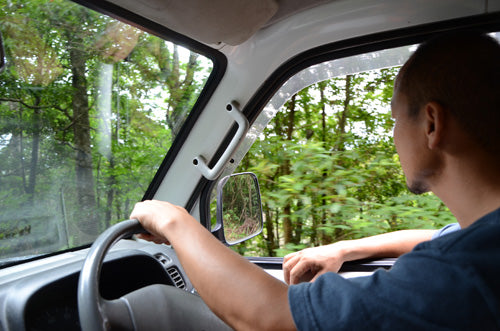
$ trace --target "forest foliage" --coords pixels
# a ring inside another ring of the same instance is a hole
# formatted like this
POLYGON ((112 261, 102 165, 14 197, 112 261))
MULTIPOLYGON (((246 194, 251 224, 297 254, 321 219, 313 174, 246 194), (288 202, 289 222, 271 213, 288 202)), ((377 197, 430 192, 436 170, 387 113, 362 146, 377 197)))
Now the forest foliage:
POLYGON ((258 174, 261 189, 265 222, 262 236, 234 248, 241 253, 248 255, 279 256, 307 247, 322 245, 342 240, 354 239, 402 229, 436 229, 455 220, 440 200, 430 193, 417 196, 408 191, 392 138, 393 121, 391 117, 390 108, 394 80, 399 68, 388 68, 338 77, 312 85, 296 94, 285 104, 252 147, 239 167, 240 171, 252 171, 258 174))
POLYGON ((228 177, 227 181, 223 180, 218 184, 224 187, 217 198, 217 222, 214 227, 219 227, 223 224, 223 228, 224 238, 227 243, 232 244, 238 243, 259 233, 262 227, 263 219, 259 191, 259 187, 257 178, 254 174, 246 173, 242 173, 228 177))
POLYGON ((135 202, 140 201, 199 94, 211 70, 208 60, 160 38, 71 2, 60 0, 1 0, 0 20, 8 66, 0 75, 0 257, 24 253, 35 254, 87 244, 111 224, 127 218, 135 202))
MULTIPOLYGON (((0 26, 6 50, 8 67, 0 76, 0 257, 7 257, 22 251, 26 254, 36 254, 86 244, 109 225, 127 218, 134 203, 141 199, 204 85, 211 69, 206 59, 152 35, 68 1, 58 0, 0 0, 0 26)), ((247 255, 278 256, 302 248, 408 228, 438 228, 452 221, 453 217, 441 202, 431 194, 416 196, 408 193, 392 139, 392 123, 389 107, 397 67, 339 77, 313 85, 297 93, 285 104, 242 161, 240 170, 254 172, 259 177, 265 222, 263 234, 234 248, 247 255)))

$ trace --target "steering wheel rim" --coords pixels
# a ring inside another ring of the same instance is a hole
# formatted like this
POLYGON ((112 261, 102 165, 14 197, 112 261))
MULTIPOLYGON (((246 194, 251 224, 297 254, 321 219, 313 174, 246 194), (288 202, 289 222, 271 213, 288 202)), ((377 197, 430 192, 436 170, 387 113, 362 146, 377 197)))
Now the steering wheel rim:
POLYGON ((106 300, 102 298, 99 292, 99 280, 103 261, 106 254, 110 247, 119 240, 127 236, 138 233, 146 232, 138 220, 133 219, 124 221, 116 224, 105 231, 98 237, 92 245, 82 267, 80 274, 77 291, 78 305, 78 309, 80 320, 80 324, 83 331, 109 330, 109 322, 105 313, 106 300))

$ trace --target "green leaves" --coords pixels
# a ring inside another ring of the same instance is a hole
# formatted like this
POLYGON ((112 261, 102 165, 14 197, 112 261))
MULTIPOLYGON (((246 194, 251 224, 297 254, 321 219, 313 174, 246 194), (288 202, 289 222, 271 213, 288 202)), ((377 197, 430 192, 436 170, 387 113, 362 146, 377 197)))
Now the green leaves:
POLYGON ((358 238, 396 230, 414 228, 438 228, 453 221, 453 216, 433 194, 417 196, 407 192, 404 176, 392 140, 393 122, 390 115, 390 103, 394 78, 398 68, 390 68, 344 77, 339 77, 310 86, 300 92, 286 104, 263 134, 266 139, 258 139, 242 164, 249 165, 245 170, 254 171, 259 177, 266 221, 273 223, 265 226, 264 237, 245 245, 245 254, 280 255, 309 246, 315 246, 341 240, 358 238))
MULTIPOLYGON (((127 218, 134 203, 142 198, 201 90, 211 70, 210 61, 159 38, 70 1, 60 0, 14 0, 0 6, 0 25, 7 47, 8 68, 0 74, 0 208, 0 224, 12 221, 11 213, 30 215, 35 205, 52 212, 54 219, 67 236, 60 248, 66 248, 91 242, 99 231, 113 223, 127 218)), ((35 229, 47 230, 43 223, 35 229)), ((34 251, 48 247, 33 247, 34 251)))

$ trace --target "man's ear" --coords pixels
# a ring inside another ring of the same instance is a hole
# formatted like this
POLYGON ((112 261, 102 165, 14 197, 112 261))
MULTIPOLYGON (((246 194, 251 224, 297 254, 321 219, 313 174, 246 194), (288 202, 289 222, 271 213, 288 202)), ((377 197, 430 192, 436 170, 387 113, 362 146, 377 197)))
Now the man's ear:
POLYGON ((427 144, 429 149, 433 150, 439 147, 444 137, 446 111, 440 103, 436 102, 430 102, 425 105, 424 113, 425 119, 425 132, 427 140, 427 144))

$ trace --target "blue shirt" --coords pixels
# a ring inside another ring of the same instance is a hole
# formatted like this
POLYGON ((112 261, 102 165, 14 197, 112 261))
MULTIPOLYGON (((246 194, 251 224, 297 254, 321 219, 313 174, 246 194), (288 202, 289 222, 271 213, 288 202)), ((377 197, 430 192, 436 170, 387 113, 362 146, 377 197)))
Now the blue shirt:
POLYGON ((483 217, 467 228, 420 244, 411 252, 400 257, 390 270, 378 270, 371 276, 346 279, 332 272, 321 276, 313 283, 303 283, 289 287, 289 302, 296 327, 301 330, 375 330, 380 329, 403 330, 483 330, 500 329, 500 209, 483 217))
POLYGON ((433 234, 432 239, 435 239, 444 235, 460 230, 461 228, 459 224, 460 223, 452 223, 445 226, 433 234))

